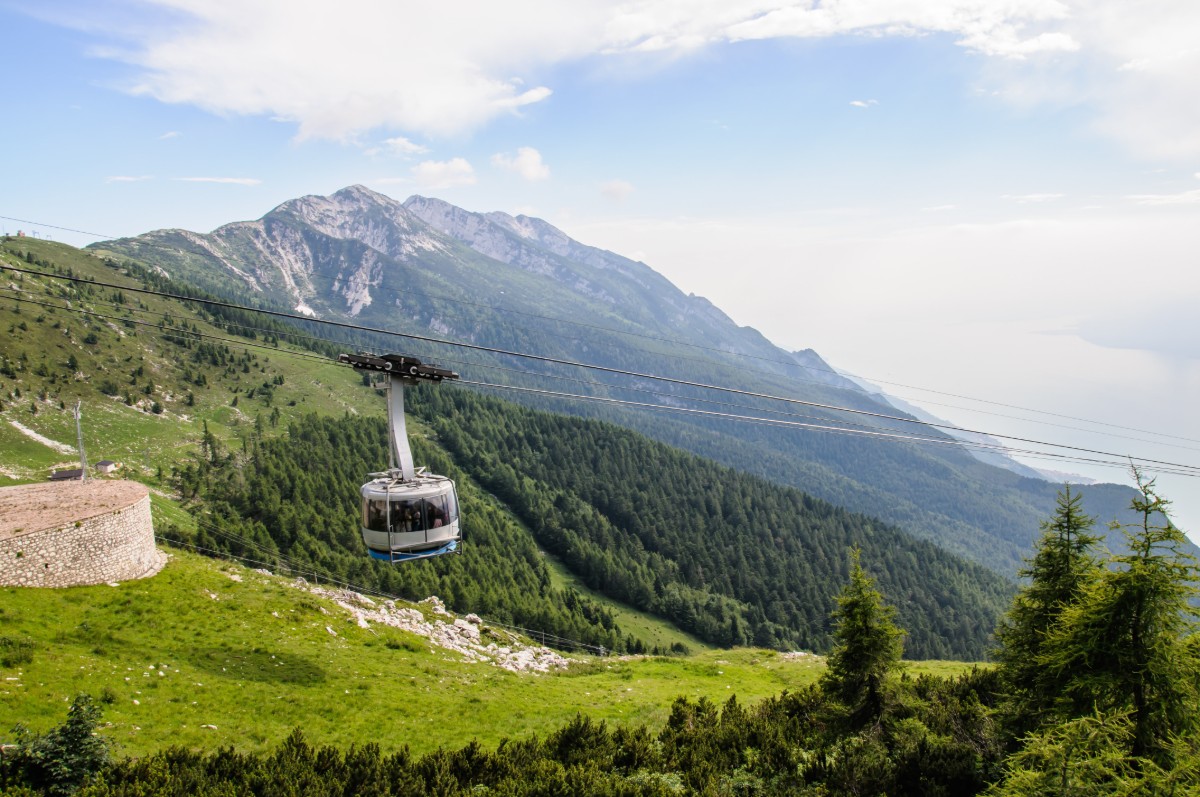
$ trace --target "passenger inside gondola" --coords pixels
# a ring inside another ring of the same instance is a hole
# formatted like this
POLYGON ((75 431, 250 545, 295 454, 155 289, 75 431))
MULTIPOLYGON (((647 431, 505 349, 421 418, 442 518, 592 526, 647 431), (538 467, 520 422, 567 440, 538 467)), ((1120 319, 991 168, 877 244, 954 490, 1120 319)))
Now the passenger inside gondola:
POLYGON ((366 502, 366 520, 365 524, 367 528, 376 531, 386 531, 387 527, 387 502, 379 500, 371 500, 366 502))
POLYGON ((424 527, 419 505, 409 501, 392 501, 392 523, 393 531, 400 532, 423 531, 424 527))

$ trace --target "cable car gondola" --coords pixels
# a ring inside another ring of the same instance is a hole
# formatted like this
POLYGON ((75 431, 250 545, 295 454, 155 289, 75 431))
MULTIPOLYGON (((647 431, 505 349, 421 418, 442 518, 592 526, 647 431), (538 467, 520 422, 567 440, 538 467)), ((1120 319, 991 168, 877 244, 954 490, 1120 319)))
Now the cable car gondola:
POLYGON ((424 468, 415 468, 407 437, 404 410, 404 387, 422 381, 440 382, 445 379, 458 379, 458 373, 426 364, 416 358, 393 354, 377 356, 341 354, 338 359, 360 370, 383 372, 387 378, 390 463, 388 471, 370 474, 370 480, 362 486, 362 537, 371 557, 392 563, 428 558, 454 552, 461 552, 462 536, 458 501, 454 483, 450 478, 426 472, 424 468))

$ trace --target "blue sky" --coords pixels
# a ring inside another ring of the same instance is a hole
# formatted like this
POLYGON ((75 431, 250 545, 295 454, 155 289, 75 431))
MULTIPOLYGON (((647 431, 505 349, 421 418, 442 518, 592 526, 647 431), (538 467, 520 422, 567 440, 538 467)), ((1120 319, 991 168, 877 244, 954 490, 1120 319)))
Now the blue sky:
MULTIPOLYGON (((470 208, 539 215, 581 240, 638 258, 789 348, 814 348, 836 365, 870 377, 1160 433, 1120 432, 1136 440, 1100 436, 1105 427, 1069 421, 1087 432, 1038 424, 1050 416, 1018 413, 900 388, 895 391, 963 425, 1200 464, 1200 274, 1200 44, 1200 6, 1193 2, 885 0, 690 0, 402 4, 371 0, 278 3, 187 0, 85 3, 0 0, 6 103, 3 215, 115 236, 171 226, 206 231, 225 222, 259 217, 284 200, 362 183, 399 199, 421 192, 470 208)), ((1163 479, 1186 527, 1200 530, 1200 480, 1163 479)), ((37 231, 78 245, 92 238, 43 227, 37 231)), ((8 232, 30 225, 4 220, 8 232)))

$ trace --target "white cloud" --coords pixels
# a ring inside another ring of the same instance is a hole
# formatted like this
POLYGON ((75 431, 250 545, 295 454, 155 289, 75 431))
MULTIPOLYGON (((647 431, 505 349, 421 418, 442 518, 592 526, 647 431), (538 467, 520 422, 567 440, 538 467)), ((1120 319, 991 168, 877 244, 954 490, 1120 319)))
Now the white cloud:
MULTIPOLYGON (((94 54, 134 64, 140 73, 127 89, 165 102, 195 105, 217 113, 252 114, 288 120, 299 125, 299 136, 349 140, 373 128, 397 129, 437 136, 465 132, 496 117, 545 100, 552 92, 546 85, 525 86, 518 75, 594 55, 654 51, 684 52, 715 43, 787 37, 881 36, 949 33, 968 49, 1012 58, 1076 47, 1069 33, 1041 29, 1068 16, 1068 8, 1058 0, 1007 0, 1002 7, 990 0, 944 0, 898 3, 888 0, 831 0, 817 5, 806 0, 580 0, 569 4, 548 0, 516 0, 512 3, 398 4, 382 0, 352 0, 332 6, 321 0, 294 0, 290 3, 245 3, 238 0, 144 0, 170 12, 171 26, 108 24, 111 35, 129 41, 130 45, 97 47, 94 54)), ((106 24, 97 14, 93 20, 59 20, 93 32, 106 24)))
POLYGON ((247 186, 254 186, 262 184, 262 180, 255 178, 225 177, 177 177, 173 180, 186 182, 209 183, 238 185, 247 186))
POLYGON ((550 98, 550 86, 524 82, 561 65, 593 57, 658 52, 675 57, 722 43, 787 38, 935 36, 990 59, 980 65, 997 83, 995 96, 1093 109, 1099 129, 1144 156, 1194 159, 1200 152, 1200 73, 1200 3, 1177 0, 769 0, 514 0, 506 4, 471 0, 450 4, 352 0, 334 5, 318 0, 267 3, 215 0, 130 0, 113 13, 78 7, 54 20, 108 39, 92 54, 128 62, 137 70, 126 89, 165 102, 195 105, 215 113, 260 115, 297 124, 299 136, 350 141, 376 128, 437 136, 460 134, 550 98))
POLYGON ((1147 195, 1132 195, 1127 198, 1141 205, 1161 206, 1167 205, 1195 204, 1200 203, 1200 188, 1189 191, 1173 194, 1147 195))
POLYGON ((374 155, 382 152, 396 156, 405 157, 416 155, 426 154, 430 151, 428 147, 418 144, 403 136, 399 136, 385 139, 380 146, 368 149, 367 154, 374 155))
POLYGON ((178 131, 168 131, 159 136, 159 140, 167 140, 179 137, 182 134, 178 131))
POLYGON ((1200 4, 1175 0, 1144 0, 1135 4, 1116 0, 1070 0, 1076 9, 1068 27, 1086 46, 1066 88, 1098 112, 1096 126, 1104 134, 1116 138, 1141 157, 1193 161, 1200 155, 1200 83, 1194 76, 1200 73, 1200 47, 1196 36, 1200 26, 1200 4))
POLYGON ((630 182, 620 179, 615 179, 604 182, 600 186, 600 192, 607 198, 613 201, 620 202, 625 200, 628 196, 634 192, 635 188, 630 182))
POLYGON ((896 2, 892 0, 829 0, 819 3, 803 0, 698 0, 689 3, 642 0, 617 5, 607 27, 608 51, 632 50, 649 51, 694 49, 714 42, 785 38, 819 38, 847 34, 869 36, 911 36, 935 33, 956 35, 961 46, 990 55, 1019 58, 1040 53, 1070 51, 1080 46, 1070 34, 1039 28, 1069 17, 1069 6, 1057 0, 1007 0, 1003 5, 990 0, 925 0, 921 2, 896 2))
POLYGON ((445 161, 424 161, 413 167, 412 173, 418 184, 427 189, 442 189, 475 184, 476 180, 474 169, 468 161, 460 157, 445 161))
POLYGON ((519 147, 515 156, 504 153, 494 154, 491 160, 493 165, 518 174, 527 181, 538 181, 547 179, 550 175, 549 167, 543 162, 540 152, 536 149, 531 147, 519 147))
POLYGON ((1021 195, 1002 195, 1001 198, 1010 200, 1022 204, 1032 204, 1056 201, 1064 197, 1063 193, 1032 193, 1021 195))
POLYGON ((139 26, 125 36, 132 45, 98 52, 138 66, 138 74, 126 89, 164 102, 194 105, 216 113, 258 115, 295 122, 300 138, 323 138, 347 141, 373 129, 402 130, 436 136, 466 132, 502 114, 514 112, 550 97, 549 87, 524 85, 515 74, 580 53, 596 20, 585 11, 543 0, 529 0, 523 10, 503 4, 399 4, 381 0, 354 0, 332 5, 321 0, 295 0, 287 4, 242 2, 235 0, 147 0, 147 4, 170 10, 171 27, 139 26))
POLYGON ((154 179, 149 175, 133 176, 118 175, 104 178, 106 183, 123 183, 144 181, 154 179))
POLYGON ((854 107, 866 109, 878 104, 878 100, 873 99, 867 100, 852 100, 849 104, 854 107))

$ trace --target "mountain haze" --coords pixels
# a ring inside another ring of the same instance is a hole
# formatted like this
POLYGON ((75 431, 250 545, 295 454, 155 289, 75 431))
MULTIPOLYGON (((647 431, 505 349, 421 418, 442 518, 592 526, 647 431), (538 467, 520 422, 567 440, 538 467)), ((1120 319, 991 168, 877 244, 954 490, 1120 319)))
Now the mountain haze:
MULTIPOLYGON (((638 402, 658 409, 594 404, 559 396, 519 394, 505 396, 538 407, 610 420, 744 471, 799 488, 841 506, 874 515, 1007 575, 1014 572, 1052 506, 1057 486, 981 462, 934 427, 844 413, 829 407, 905 415, 840 375, 811 350, 788 353, 749 327, 740 327, 707 299, 685 294, 647 265, 576 241, 543 220, 497 212, 474 213, 433 198, 415 196, 401 203, 357 185, 327 197, 309 196, 285 202, 257 221, 229 223, 206 235, 180 230, 161 230, 94 246, 154 265, 173 277, 239 301, 386 329, 802 400, 810 405, 791 405, 750 395, 726 393, 479 352, 370 335, 354 336, 312 325, 311 333, 343 340, 347 346, 398 349, 450 365, 472 381, 638 402), (916 432, 941 444, 875 440, 807 428, 795 424, 916 432), (791 422, 791 428, 746 422, 732 416, 749 414, 791 422), (682 407, 708 415, 676 413, 682 407)), ((1110 521, 1128 502, 1128 488, 1100 485, 1082 489, 1088 511, 1110 521)))

